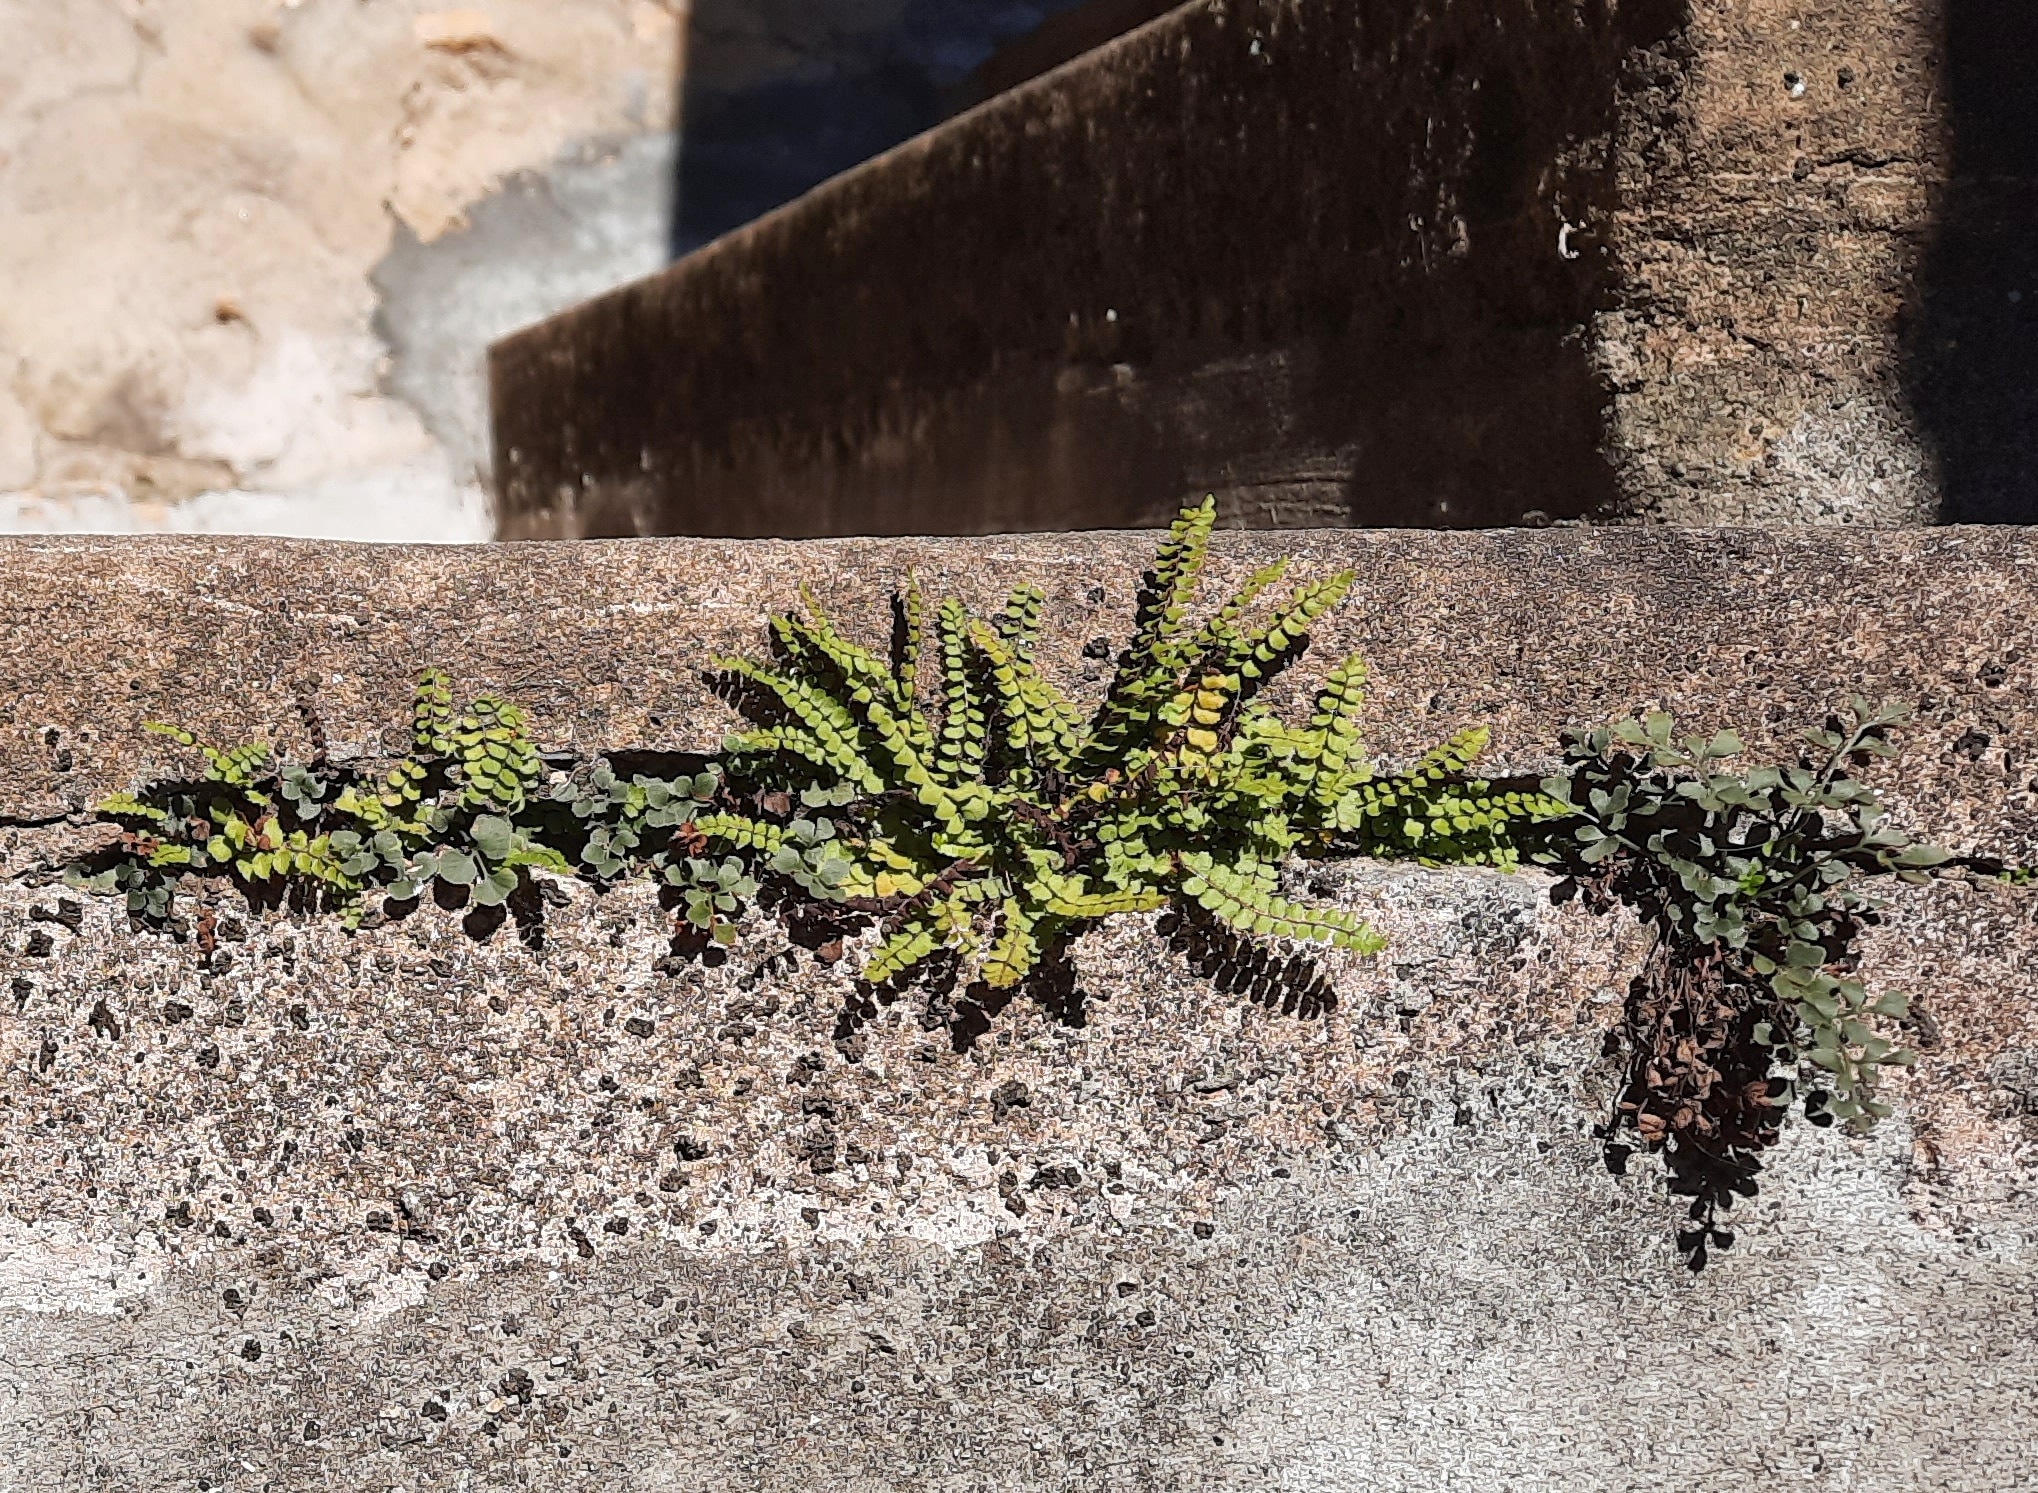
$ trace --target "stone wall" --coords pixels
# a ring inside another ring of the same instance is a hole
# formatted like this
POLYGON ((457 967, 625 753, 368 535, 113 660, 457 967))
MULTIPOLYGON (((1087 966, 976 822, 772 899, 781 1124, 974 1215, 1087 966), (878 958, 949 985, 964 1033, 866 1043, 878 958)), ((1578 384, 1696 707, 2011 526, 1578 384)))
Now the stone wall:
MULTIPOLYGON (((1676 1210, 1652 1165, 1607 1176, 1590 1134, 1614 1079, 1599 1043, 1642 948, 1631 926, 1551 904, 1544 878, 1345 864, 1299 870, 1298 888, 1366 912, 1393 938, 1387 955, 1334 964, 1335 1009, 1290 1017, 1213 990, 1139 918, 1107 925, 1079 947, 1088 1020, 1072 1028, 1021 1002, 970 1044, 915 998, 841 1029, 850 980, 758 919, 720 967, 666 964, 668 921, 645 892, 564 888, 536 947, 435 906, 361 933, 218 902, 215 951, 139 934, 47 878, 92 832, 83 805, 178 765, 143 718, 299 740, 292 688, 313 685, 342 756, 393 747, 409 677, 427 662, 524 703, 548 749, 708 749, 728 724, 696 672, 709 653, 761 647, 760 615, 807 581, 846 626, 879 628, 882 592, 913 566, 930 591, 988 604, 1023 577, 1049 593, 1043 666, 1078 692, 1096 686, 1083 644, 1124 630, 1148 535, 1055 536, 974 542, 638 543, 393 551, 261 541, 8 541, 0 649, 0 1488, 1287 1489, 2008 1489, 2036 1478, 2038 1147, 2038 930, 2032 892, 1955 879, 1896 895, 1869 952, 1874 979, 1916 994, 1922 1063, 1871 1140, 1794 1127, 1729 1250, 1693 1277, 1670 1245, 1676 1210)), ((1685 533, 1634 531, 1221 537, 1216 584, 1279 552, 1359 571, 1312 657, 1367 650, 1373 748, 1392 759, 1467 723, 1492 721, 1498 767, 1544 767, 1559 727, 1654 703, 1773 753, 1850 690, 1919 702, 1903 755, 1877 774, 1901 822, 1956 849, 2038 861, 2037 545, 2019 531, 1685 533)))
MULTIPOLYGON (((1610 401, 1602 447, 1615 469, 1622 509, 1670 522, 1903 523, 1962 516, 1973 496, 1943 487, 1932 432, 1915 416, 1903 339, 1922 302, 1917 286, 1951 178, 1943 30, 1960 0, 1931 4, 1823 0, 1814 4, 1696 4, 1674 54, 1653 60, 1639 109, 1617 139, 1614 204, 1596 234, 1619 267, 1613 292, 1589 321, 1589 349, 1610 401)), ((2017 510, 2025 520, 2038 513, 2028 495, 2017 510)))
POLYGON ((2032 514, 2028 263, 2029 133, 2038 36, 2000 0, 1596 0, 1590 4, 1432 0, 1197 0, 1083 60, 951 122, 662 273, 498 345, 492 370, 506 521, 513 534, 970 532, 1158 522, 1185 498, 1213 490, 1236 523, 1478 526, 1572 518, 1881 525, 2032 514))

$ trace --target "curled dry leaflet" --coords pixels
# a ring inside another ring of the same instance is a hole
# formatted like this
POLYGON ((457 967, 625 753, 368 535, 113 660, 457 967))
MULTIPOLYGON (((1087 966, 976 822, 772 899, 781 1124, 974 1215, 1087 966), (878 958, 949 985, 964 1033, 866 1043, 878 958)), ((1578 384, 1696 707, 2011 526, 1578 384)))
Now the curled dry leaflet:
POLYGON ((195 775, 100 803, 121 838, 70 874, 74 884, 123 900, 136 925, 192 937, 178 898, 206 878, 231 882, 253 906, 376 922, 428 895, 537 941, 558 879, 654 878, 675 918, 673 959, 715 959, 751 907, 778 917, 826 961, 862 950, 845 1022, 911 985, 986 1022, 1021 992, 1066 1016, 1080 1008, 1068 946, 1084 929, 1116 916, 1161 911, 1169 941, 1202 971, 1309 1015, 1329 998, 1310 951, 1377 954, 1385 941, 1350 912, 1284 898, 1279 869, 1294 857, 1353 857, 1557 871, 1557 896, 1639 916, 1655 937, 1607 1047, 1627 1060, 1619 1100, 1599 1132, 1616 1171, 1637 1148, 1661 1155, 1691 1214, 1679 1240, 1694 1268, 1730 1241, 1719 1210, 1755 1189, 1760 1159, 1790 1112, 1863 1130, 1888 1111, 1875 1092, 1880 1069, 1913 1060, 1882 1029, 1906 1004, 1862 979, 1854 941, 1877 916, 1864 877, 1929 878, 1953 862, 1897 832, 1854 769, 1890 753, 1902 712, 1856 700, 1809 734, 1797 761, 1735 774, 1736 738, 1682 739, 1664 714, 1570 734, 1566 776, 1500 784, 1473 775, 1487 733, 1467 730, 1395 772, 1367 759, 1358 728, 1366 670, 1350 657, 1325 672, 1305 718, 1286 719, 1267 704, 1267 685, 1303 658, 1311 625, 1344 598, 1350 573, 1304 579, 1273 601, 1287 566, 1269 565, 1215 609, 1197 605, 1214 506, 1184 510, 1144 578, 1133 629, 1099 703, 1085 714, 1034 665, 1043 595, 1022 586, 988 619, 906 585, 894 598, 888 647, 853 641, 807 595, 804 615, 769 619, 770 657, 709 660, 710 682, 746 723, 713 758, 547 759, 517 706, 487 694, 459 707, 443 672, 427 670, 411 704, 411 750, 396 763, 334 763, 308 701, 312 756, 297 762, 263 742, 216 748, 173 726, 152 726, 203 759, 195 775))

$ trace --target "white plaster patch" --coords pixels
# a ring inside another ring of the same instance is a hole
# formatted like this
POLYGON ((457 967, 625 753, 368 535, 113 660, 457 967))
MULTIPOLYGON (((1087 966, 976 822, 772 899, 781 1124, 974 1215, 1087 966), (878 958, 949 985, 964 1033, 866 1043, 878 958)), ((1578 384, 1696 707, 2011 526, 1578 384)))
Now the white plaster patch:
POLYGON ((1865 391, 1846 401, 1805 409, 1772 447, 1777 479, 1797 489, 1790 519, 1797 522, 1884 525, 1930 523, 1936 514, 1938 485, 1932 464, 1909 419, 1888 401, 1865 391))
POLYGON ((32 491, 0 495, 0 534, 248 534, 295 538, 413 543, 481 543, 494 537, 488 496, 477 486, 454 482, 439 452, 429 451, 398 466, 334 476, 287 491, 242 490, 204 493, 177 504, 136 499, 120 494, 48 495, 32 491))
POLYGON ((352 1262, 342 1271, 326 1278, 313 1288, 312 1297, 324 1306, 332 1319, 346 1331, 367 1332, 406 1308, 424 1303, 427 1295, 426 1276, 411 1269, 391 1276, 380 1260, 364 1259, 352 1262))
POLYGON ((423 1304, 427 1295, 426 1277, 418 1271, 406 1271, 394 1276, 379 1272, 366 1279, 367 1293, 350 1317, 350 1326, 357 1331, 368 1331, 402 1310, 423 1304))
POLYGON ((142 1304, 163 1276, 162 1248, 146 1234, 124 1246, 91 1238, 59 1224, 31 1224, 0 1216, 0 1313, 58 1314, 67 1312, 116 1317, 142 1304))

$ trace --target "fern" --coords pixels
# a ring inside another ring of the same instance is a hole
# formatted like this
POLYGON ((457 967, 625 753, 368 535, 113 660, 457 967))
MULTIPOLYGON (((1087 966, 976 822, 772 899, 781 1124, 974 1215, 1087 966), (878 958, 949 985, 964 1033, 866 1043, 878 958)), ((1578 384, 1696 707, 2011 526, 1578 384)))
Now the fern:
POLYGON ((1865 1131, 1892 1111, 1877 1089, 1882 1070, 1915 1061, 1889 1034, 1909 1009, 1900 992, 1873 995, 1855 973, 1859 937, 1879 914, 1861 879, 1881 875, 1919 883, 1952 858, 1946 850, 1913 841, 1889 824, 1878 794, 1849 770, 1857 763, 1891 755, 1905 709, 1855 698, 1807 738, 1796 760, 1736 774, 1726 764, 1743 749, 1733 732, 1681 738, 1666 712, 1567 735, 1567 774, 1545 785, 1567 805, 1540 854, 1603 909, 1623 902, 1653 926, 1652 956, 1631 986, 1617 1045, 1627 1048, 1627 1073, 1613 1117, 1600 1134, 1617 1169, 1636 1144, 1666 1156, 1674 1190, 1693 1199, 1680 1242, 1695 1269, 1705 1262, 1708 1244, 1731 1242, 1717 1215, 1739 1195, 1754 1195, 1756 1175, 1794 1100, 1813 1121, 1865 1131))
MULTIPOLYGON (((607 822, 553 835, 533 800, 546 771, 517 706, 487 694, 456 710, 446 676, 428 669, 411 699, 411 751, 384 770, 374 772, 282 760, 267 743, 215 748, 183 728, 154 722, 149 729, 204 758, 198 782, 110 796, 97 810, 125 831, 108 864, 73 867, 73 881, 94 891, 123 895, 131 914, 144 922, 169 923, 174 919, 173 877, 194 873, 231 879, 255 902, 294 894, 338 909, 351 925, 366 914, 371 893, 406 902, 439 884, 483 907, 501 906, 537 871, 575 875, 574 850, 588 871, 621 870, 613 852, 634 848, 646 824, 677 823, 668 808, 688 791, 642 779, 614 794, 607 822)), ((688 784, 688 789, 712 791, 713 777, 688 784)))
MULTIPOLYGON (((1350 589, 1350 573, 1304 582, 1271 608, 1259 605, 1286 566, 1266 566, 1200 624, 1191 623, 1215 511, 1209 502, 1178 517, 1141 587, 1133 636, 1099 705, 1087 717, 1032 664, 1041 593, 1021 586, 993 620, 974 619, 957 600, 939 604, 930 633, 939 693, 925 705, 912 685, 921 649, 917 585, 894 597, 890 666, 837 634, 807 596, 807 617, 774 617, 775 662, 727 661, 724 692, 750 719, 728 744, 731 783, 835 794, 845 810, 832 848, 842 867, 825 894, 867 908, 884 926, 862 974, 875 984, 903 982, 945 950, 975 961, 976 975, 994 988, 1026 981, 1056 941, 1096 920, 1170 905, 1195 906, 1242 935, 1376 952, 1380 937, 1346 912, 1301 906, 1279 895, 1277 867, 1290 855, 1411 848, 1424 859, 1514 864, 1512 827, 1553 811, 1542 796, 1498 792, 1463 775, 1485 740, 1473 732, 1444 743, 1403 775, 1377 779, 1363 759, 1356 720, 1365 671, 1355 658, 1330 671, 1307 726, 1288 726, 1258 700, 1263 687, 1304 653, 1310 627, 1350 589)), ((701 835, 735 854, 778 856, 776 825, 718 813, 696 822, 701 835)))
POLYGON ((675 891, 687 925, 724 943, 760 882, 881 922, 864 974, 877 983, 910 980, 938 955, 959 957, 993 987, 1022 984, 1068 935, 1105 918, 1177 905, 1217 920, 1240 936, 1373 952, 1380 939, 1353 916, 1284 899, 1277 870, 1289 856, 1353 852, 1513 865, 1515 829, 1552 811, 1541 796, 1501 791, 1466 775, 1485 734, 1453 737, 1400 775, 1378 776, 1364 757, 1358 726, 1365 669, 1351 658, 1329 671, 1306 724, 1287 723, 1261 703, 1264 687, 1304 654, 1310 627, 1345 597, 1350 573, 1310 579, 1270 601, 1288 566, 1266 565, 1199 621, 1193 617, 1215 517, 1209 501, 1177 517, 1139 591, 1133 634, 1096 709, 1083 712, 1033 662, 1045 598, 1024 584, 988 619, 949 599, 929 609, 913 579, 893 598, 890 646, 879 652, 844 634, 803 587, 801 613, 770 618, 771 659, 718 659, 720 691, 746 719, 717 762, 677 779, 623 778, 604 760, 561 774, 546 766, 515 703, 485 694, 461 707, 441 670, 425 671, 411 700, 409 752, 375 771, 285 760, 264 742, 218 749, 173 725, 153 728, 204 759, 202 782, 105 800, 100 812, 124 827, 119 851, 83 879, 150 920, 170 917, 172 878, 191 872, 230 877, 253 897, 307 894, 361 918, 375 893, 403 901, 440 886, 488 907, 508 901, 536 870, 604 883, 645 873, 675 891))

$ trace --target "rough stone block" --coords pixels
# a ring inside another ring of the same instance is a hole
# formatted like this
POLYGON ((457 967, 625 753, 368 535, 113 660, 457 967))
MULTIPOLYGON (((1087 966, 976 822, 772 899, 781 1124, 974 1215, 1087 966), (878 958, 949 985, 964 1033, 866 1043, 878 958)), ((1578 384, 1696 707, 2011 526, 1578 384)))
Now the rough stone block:
POLYGON ((2015 0, 1674 1, 1200 0, 884 155, 666 270, 497 344, 491 359, 502 521, 512 535, 960 533, 1154 523, 1209 490, 1237 525, 1488 525, 1569 518, 1872 524, 2029 517, 2033 365, 2026 205, 2038 32, 2015 0))
MULTIPOLYGON (((142 718, 293 739, 293 685, 314 681, 337 753, 378 751, 423 663, 524 702, 548 749, 710 747, 728 724, 694 672, 709 653, 760 646, 760 615, 809 582, 845 625, 877 629, 883 591, 913 565, 930 591, 987 602, 1024 577, 1048 590, 1043 665, 1081 692, 1091 637, 1122 634, 1148 536, 1086 535, 963 542, 647 543, 382 550, 274 542, 11 541, 0 621, 0 1422, 0 1487, 560 1488, 1676 1488, 1750 1485, 1998 1490, 2031 1482, 2038 1343, 2032 1212, 2038 1021, 2025 974, 2038 950, 2031 892, 1959 880, 1903 891, 1870 949, 1873 978, 1918 995, 1923 1062, 1871 1140, 1794 1127, 1729 1250, 1693 1277, 1671 1247, 1676 1210, 1650 1165, 1607 1176, 1591 1135, 1615 1077, 1599 1046, 1645 941, 1632 925, 1552 903, 1546 878, 1346 863, 1298 868, 1297 889, 1366 911, 1393 940, 1385 956, 1333 964, 1334 1008, 1292 1015, 1212 988, 1141 918, 1107 924, 1080 945, 1083 1025, 1016 1002, 967 1045, 921 997, 864 1005, 847 976, 760 918, 719 966, 666 963, 670 924, 647 889, 568 890, 536 946, 436 906, 363 932, 219 901, 210 949, 143 934, 47 876, 90 833, 80 806, 173 766, 142 718)), ((1388 758, 1475 720, 1494 722, 1499 767, 1537 769, 1561 726, 1656 703, 1773 752, 1852 689, 1916 699, 1922 714, 1878 779, 1903 823, 1958 848, 2038 860, 2035 544, 2020 532, 1222 535, 1216 581, 1283 551, 1360 573, 1312 658, 1362 646, 1373 661, 1370 740, 1388 758)))

